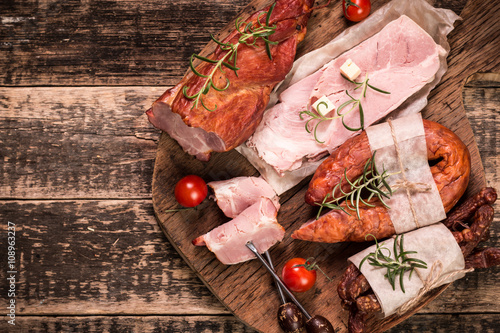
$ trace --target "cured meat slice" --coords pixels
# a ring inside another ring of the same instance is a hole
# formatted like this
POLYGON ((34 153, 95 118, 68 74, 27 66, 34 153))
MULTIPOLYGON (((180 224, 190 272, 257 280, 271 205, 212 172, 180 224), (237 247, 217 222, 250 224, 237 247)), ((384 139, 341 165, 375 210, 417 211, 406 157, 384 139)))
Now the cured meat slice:
POLYGON ((247 208, 259 201, 261 197, 270 198, 278 211, 280 207, 279 198, 271 187, 263 178, 257 177, 237 177, 227 180, 209 182, 207 185, 213 189, 218 206, 223 211, 225 215, 231 218, 235 218, 239 214, 247 208))
MULTIPOLYGON (((310 106, 318 99, 325 95, 337 107, 350 99, 346 93, 347 89, 356 99, 362 93, 358 90, 354 91, 355 85, 342 77, 338 68, 349 58, 363 70, 357 81, 363 80, 367 74, 370 84, 391 94, 383 94, 368 89, 366 96, 362 101, 364 113, 364 124, 365 128, 384 117, 399 106, 407 99, 433 80, 440 66, 439 55, 445 52, 419 25, 404 15, 385 26, 380 32, 328 63, 323 68, 289 87, 280 96, 281 102, 267 112, 258 128, 246 144, 257 152, 258 156, 271 166, 281 175, 286 171, 294 170, 300 167, 304 161, 314 161, 326 155, 349 138, 359 133, 345 129, 340 119, 324 122, 319 125, 317 133, 318 139, 324 143, 317 142, 312 134, 305 131, 305 124, 310 118, 305 114, 302 120, 299 115, 301 111, 310 110, 310 106)), ((360 125, 359 111, 355 110, 344 117, 344 121, 348 126, 356 128, 360 125)), ((311 121, 309 128, 316 126, 315 121, 311 121)))
MULTIPOLYGON (((195 100, 185 97, 194 95, 203 88, 207 78, 217 65, 210 62, 202 62, 195 70, 206 77, 197 76, 191 71, 174 87, 165 92, 146 113, 150 122, 158 128, 166 132, 179 143, 186 152, 204 161, 208 160, 212 151, 221 152, 231 150, 245 141, 253 133, 260 122, 271 92, 275 85, 283 80, 292 67, 295 56, 297 44, 304 38, 308 21, 314 0, 277 0, 269 20, 269 26, 276 26, 275 32, 267 38, 273 43, 269 47, 272 60, 266 51, 265 43, 260 37, 256 41, 256 45, 239 44, 237 48, 237 72, 225 67, 223 71, 217 70, 213 78, 213 84, 220 89, 230 82, 226 90, 220 91, 214 88, 203 90, 202 103, 195 104, 195 100)), ((270 6, 253 14, 247 21, 257 27, 259 22, 263 24, 270 6)), ((208 58, 216 62, 224 58, 228 51, 218 46, 208 58)), ((235 30, 220 43, 238 45, 241 33, 235 30)), ((252 44, 249 39, 247 44, 252 44)))
POLYGON ((255 256, 245 245, 248 241, 252 240, 257 249, 262 253, 266 251, 277 242, 282 240, 285 232, 284 228, 276 220, 277 210, 272 201, 267 198, 260 198, 260 200, 240 213, 236 218, 224 224, 193 240, 193 244, 197 246, 205 246, 216 255, 216 256, 222 263, 227 265, 239 263, 256 258, 255 256))

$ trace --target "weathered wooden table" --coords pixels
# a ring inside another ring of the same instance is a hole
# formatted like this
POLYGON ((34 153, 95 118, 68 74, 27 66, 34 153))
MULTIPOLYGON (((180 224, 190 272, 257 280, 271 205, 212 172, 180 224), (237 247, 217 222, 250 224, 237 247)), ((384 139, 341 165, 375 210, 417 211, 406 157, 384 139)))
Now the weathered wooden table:
MULTIPOLYGON (((20 2, 4 0, 0 4, 0 303, 2 316, 0 331, 60 332, 253 332, 228 312, 198 279, 165 238, 155 219, 151 199, 151 178, 160 133, 147 122, 144 112, 167 87, 176 83, 187 69, 189 56, 203 47, 210 33, 215 33, 246 5, 246 0, 180 0, 128 0, 88 1, 30 0, 20 2), (14 256, 9 258, 8 231, 15 230, 14 256)), ((500 268, 472 272, 455 283, 429 305, 390 331, 491 332, 498 331, 500 320, 500 268)), ((464 105, 480 151, 488 185, 499 188, 500 84, 499 74, 472 75, 462 89, 464 105)), ((500 216, 497 212, 489 241, 483 245, 500 247, 500 216)), ((467 1, 440 0, 435 5, 460 13, 467 1)), ((499 27, 492 41, 500 40, 499 27)), ((499 26, 499 21, 489 23, 499 26)))

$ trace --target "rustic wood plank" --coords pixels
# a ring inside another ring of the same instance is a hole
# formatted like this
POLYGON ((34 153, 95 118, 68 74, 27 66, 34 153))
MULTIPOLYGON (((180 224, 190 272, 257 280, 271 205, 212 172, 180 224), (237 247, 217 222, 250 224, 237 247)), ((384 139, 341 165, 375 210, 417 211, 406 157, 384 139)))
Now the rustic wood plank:
MULTIPOLYGON (((500 106, 500 72, 493 74, 477 74, 467 80, 467 84, 463 89, 463 104, 474 134, 480 153, 485 172, 487 184, 500 189, 500 117, 498 117, 500 106)), ((500 208, 498 202, 496 207, 500 208)))
POLYGON ((484 333, 489 332, 491 333, 498 332, 498 325, 499 313, 494 314, 473 314, 469 315, 453 314, 423 315, 417 314, 402 323, 387 331, 387 333, 398 333, 421 332, 479 332, 484 333))
MULTIPOLYGON (((59 315, 120 314, 140 315, 164 314, 228 314, 226 310, 197 278, 163 236, 153 215, 151 200, 133 200, 79 201, 68 200, 64 201, 0 201, 0 231, 3 243, 6 233, 7 220, 16 224, 16 266, 17 270, 16 301, 18 315, 59 315)), ((4 310, 8 302, 6 270, 1 269, 0 274, 0 305, 4 310)), ((7 246, 0 246, 0 257, 3 263, 7 256, 7 246)))
MULTIPOLYGON (((23 288, 25 306, 19 322, 31 331, 151 331, 166 330, 176 332, 254 332, 235 320, 203 286, 160 233, 152 217, 152 209, 146 200, 129 201, 0 201, 0 217, 10 216, 13 221, 19 221, 28 236, 22 252, 26 270, 38 272, 26 274, 31 288, 23 288), (81 313, 102 314, 179 314, 179 316, 79 317, 81 313), (165 302, 157 301, 160 293, 172 293, 177 292, 165 302), (118 248, 122 238, 108 239, 121 235, 133 245, 118 248), (130 278, 140 274, 144 277, 143 285, 130 278), (185 316, 194 313, 216 315, 199 317, 185 316), (173 277, 167 289, 163 276, 173 277), (133 301, 116 301, 129 295, 133 301), (85 230, 85 219, 94 225, 85 230), (61 314, 79 315, 70 317, 52 317, 61 314), (81 254, 72 253, 75 245, 81 254), (79 211, 74 207, 85 207, 85 212, 79 211), (4 207, 10 207, 5 216, 4 207)), ((132 84, 173 85, 186 70, 189 54, 202 48, 208 37, 208 31, 215 32, 245 5, 247 1, 233 2, 214 0, 207 7, 219 6, 217 10, 203 8, 204 1, 178 1, 174 4, 154 1, 61 2, 28 0, 20 3, 10 1, 0 2, 0 69, 0 85, 8 86, 55 85, 132 84), (189 33, 185 28, 194 26, 200 29, 189 33), (199 20, 197 16, 202 10, 206 20, 199 20), (213 19, 220 14, 225 19, 213 19)), ((26 98, 4 119, 13 102, 3 96, 29 96, 30 92, 12 91, 0 93, 0 167, 1 171, 0 199, 98 198, 149 198, 151 171, 158 132, 149 126, 142 115, 144 108, 164 90, 139 92, 150 88, 133 87, 131 93, 102 92, 100 87, 86 94, 87 88, 79 90, 80 97, 72 96, 73 87, 35 94, 35 107, 30 107, 34 99, 26 98), (65 104, 67 94, 76 107, 65 104), (109 99, 119 106, 108 106, 109 99), (74 120, 68 109, 78 115, 74 120)), ((470 274, 466 279, 456 282, 421 312, 394 328, 390 332, 423 330, 494 332, 498 322, 498 290, 493 287, 499 276, 498 269, 470 274), (492 315, 434 315, 433 313, 488 312, 492 315)), ((473 126, 489 184, 498 187, 498 134, 497 107, 478 105, 469 111, 466 106, 468 116, 473 126)), ((238 154, 232 154, 236 161, 228 166, 212 164, 206 176, 211 179, 229 178, 238 174, 238 154)), ((455 6, 457 14, 466 1, 436 1, 439 7, 455 6)), ((197 170, 199 164, 187 161, 176 175, 197 170)), ((498 215, 489 245, 498 246, 498 215)), ((1 321, 0 332, 12 328, 1 321)), ((243 173, 250 174, 255 172, 250 166, 243 173)), ((5 257, 4 249, 0 247, 0 256, 5 257)), ((0 294, 5 290, 0 283, 0 294)))
POLYGON ((151 179, 156 151, 156 144, 160 131, 150 125, 144 112, 152 102, 151 96, 157 96, 163 88, 147 87, 91 87, 47 88, 0 88, 0 156, 4 157, 0 162, 0 176, 3 180, 0 184, 0 198, 21 198, 25 199, 58 198, 151 198, 151 179))
MULTIPOLYGON (((478 141, 481 155, 486 168, 486 177, 492 186, 499 187, 498 172, 499 157, 498 152, 498 131, 494 131, 499 126, 495 111, 500 103, 499 98, 498 88, 482 88, 476 87, 476 83, 470 82, 471 88, 464 89, 464 103, 469 119, 476 130, 476 137, 478 141)), ((492 311, 494 302, 497 297, 495 292, 491 293, 492 287, 490 283, 498 280, 499 274, 498 269, 493 269, 485 273, 475 273, 466 279, 456 282, 442 295, 421 311, 422 313, 449 312, 481 312, 492 311), (473 280, 473 288, 469 285, 473 280)), ((41 124, 36 124, 37 111, 35 106, 32 110, 27 110, 27 117, 20 120, 15 118, 18 108, 9 109, 1 115, 8 114, 12 120, 1 123, 4 125, 13 121, 24 121, 33 123, 40 129, 46 128, 46 132, 70 132, 83 125, 92 127, 88 132, 97 131, 98 126, 88 121, 80 124, 76 121, 62 121, 53 125, 53 121, 68 107, 62 103, 64 99, 56 99, 57 95, 66 96, 73 88, 68 89, 62 88, 36 88, 39 92, 32 95, 45 101, 38 109, 43 110, 41 124), (54 100, 52 106, 46 105, 50 100, 54 100)), ((102 102, 105 96, 112 95, 126 95, 131 100, 146 100, 149 92, 144 92, 144 87, 129 87, 125 88, 113 88, 101 98, 96 98, 93 102, 88 104, 94 115, 99 109, 108 119, 103 125, 101 130, 105 132, 110 130, 112 122, 118 122, 118 117, 126 117, 127 110, 120 109, 115 115, 108 115, 117 108, 111 107, 106 107, 107 102, 102 102), (99 107, 93 107, 92 104, 97 102, 99 107)), ((28 202, 19 202, 24 204, 10 212, 10 216, 15 222, 20 220, 25 224, 27 220, 22 216, 32 216, 43 225, 49 224, 48 229, 57 230, 58 226, 52 226, 61 216, 66 214, 71 215, 72 203, 65 208, 55 209, 67 212, 58 214, 54 217, 46 218, 47 212, 52 209, 53 203, 45 208, 39 206, 27 215, 19 215, 19 212, 24 210, 28 202)), ((220 179, 229 178, 238 175, 238 154, 233 152, 232 163, 226 165, 213 162, 208 164, 208 179, 220 179)), ((44 188, 43 179, 51 173, 62 173, 67 167, 64 163, 65 156, 58 152, 53 154, 55 159, 60 158, 59 163, 55 163, 53 169, 44 172, 34 173, 31 183, 31 189, 44 188)), ((194 289, 198 288, 205 291, 205 297, 208 292, 185 264, 179 262, 167 273, 192 276, 189 279, 194 289)), ((172 186, 181 175, 187 173, 196 173, 207 166, 202 163, 193 161, 193 163, 189 162, 179 164, 178 173, 174 173, 171 178, 172 186)), ((86 239, 90 242, 97 240, 102 241, 101 237, 106 237, 108 243, 117 239, 110 239, 108 234, 97 237, 91 235, 89 230, 74 229, 71 236, 67 235, 68 239, 86 239)), ((7 163, 3 163, 3 168, 12 169, 27 167, 28 162, 16 160, 15 153, 3 155, 7 158, 7 163)), ((58 253, 51 247, 52 241, 44 236, 33 236, 43 246, 45 255, 51 258, 58 253)), ((499 241, 500 228, 499 215, 497 214, 492 232, 492 239, 488 244, 492 246, 500 246, 499 241)), ((200 301, 195 294, 186 297, 183 312, 192 313, 194 307, 198 305, 200 301)), ((51 195, 55 197, 70 193, 70 197, 77 195, 61 187, 52 189, 51 195)), ((42 311, 58 313, 59 310, 44 306, 37 310, 27 306, 27 313, 38 313, 37 311, 42 311)), ((67 188, 78 188, 86 185, 79 179, 68 180, 67 188)), ((26 266, 31 271, 46 274, 43 270, 48 269, 47 265, 40 267, 33 267, 33 263, 27 262, 26 266)), ((82 299, 87 296, 69 295, 69 299, 76 303, 82 302, 81 308, 88 307, 82 299)), ((51 271, 54 275, 65 277, 64 264, 59 264, 56 269, 51 271)), ((36 161, 37 155, 43 153, 44 149, 42 147, 31 151, 33 155, 29 158, 36 161)), ((2 184, 8 183, 17 176, 7 172, 4 176, 2 184)), ((96 174, 102 168, 107 168, 106 163, 99 164, 91 163, 91 169, 96 169, 96 174)), ((73 252, 73 257, 65 259, 70 262, 77 262, 85 258, 73 252)), ((208 305, 201 306, 207 308, 219 303, 214 297, 206 296, 209 298, 208 305)), ((51 304, 60 303, 65 305, 64 296, 47 301, 51 304)), ((157 235, 154 243, 161 247, 165 241, 162 235, 157 235)), ((166 243, 168 256, 178 256, 167 241, 166 243)), ((108 142, 103 141, 93 147, 97 150, 103 151, 108 142)), ((88 217, 87 209, 79 215, 68 219, 76 220, 88 217)), ((105 303, 101 306, 108 311, 127 311, 125 310, 117 310, 113 306, 109 307, 109 303, 105 303)), ((78 92, 82 99, 89 99, 98 92, 92 90, 86 98, 84 93, 78 92)), ((142 127, 129 129, 125 126, 117 126, 117 131, 124 132, 142 127)), ((148 211, 139 213, 145 218, 148 214, 152 214, 151 207, 147 207, 148 211)), ((91 172, 87 169, 83 168, 78 171, 79 175, 91 172)), ((9 88, 8 91, 24 91, 24 88, 9 88)), ((12 131, 26 126, 14 126, 6 130, 12 131)), ((114 216, 117 222, 123 219, 130 220, 126 217, 114 216)), ((162 271, 157 267, 152 267, 151 274, 154 274, 155 270, 162 271)), ((149 216, 149 222, 155 227, 155 221, 149 216)), ((110 159, 103 155, 101 160, 109 162, 110 159)), ((99 258, 104 262, 108 262, 110 258, 99 258)), ((24 191, 22 186, 18 186, 15 190, 24 191)), ((32 254, 26 254, 24 258, 32 258, 32 254)), ((105 206, 109 204, 105 201, 98 205, 105 206)), ((137 295, 138 291, 132 290, 130 294, 137 295)), ((223 306, 219 305, 219 311, 224 312, 223 306)), ((134 197, 136 193, 128 193, 126 195, 134 197)), ((12 204, 11 202, 2 202, 2 212, 5 203, 12 204)), ((249 168, 246 173, 251 174, 253 169, 249 168)), ((44 299, 35 299, 34 304, 41 301, 44 299)), ((99 264, 95 257, 94 267, 99 264)), ((37 206, 41 202, 34 202, 33 206, 37 206)), ((79 118, 92 118, 87 115, 79 118)), ((104 310, 97 308, 96 313, 104 310)), ((165 311, 161 306, 157 310, 165 311)), ((96 194, 87 193, 88 197, 96 194)), ((124 304, 117 304, 118 309, 124 304)), ((28 301, 33 299, 26 295, 28 301)), ((58 206, 65 206, 61 202, 58 206)), ((134 119, 133 115, 127 118, 134 119)), ((149 237, 145 242, 150 242, 149 237)), ((66 311, 72 311, 68 307, 66 311)), ((8 99, 11 103, 13 98, 8 99)), ((112 178, 107 181, 113 182, 112 178)), ((97 91, 103 89, 98 87, 97 91)), ((24 94, 13 94, 19 96, 24 94)), ((59 117, 64 119, 65 115, 59 117)), ((82 253, 85 254, 88 248, 82 253)), ((121 157, 126 159, 126 155, 121 157)))
MULTIPOLYGON (((210 33, 216 33, 248 4, 248 0, 190 0, 172 1, 150 0, 63 1, 44 0, 40 1, 29 0, 20 2, 2 1, 0 5, 0 35, 2 39, 0 46, 0 72, 0 86, 79 85, 173 85, 177 82, 188 67, 188 60, 193 52, 199 52, 210 39, 210 33)), ((436 6, 452 9, 459 14, 466 1, 437 0, 436 6)), ((333 18, 326 10, 313 19, 311 28, 333 18)), ((334 18, 338 23, 336 29, 328 32, 333 36, 349 24, 339 15, 334 18)), ((381 6, 379 1, 373 1, 373 11, 381 6)), ((299 54, 311 50, 300 46, 299 54)), ((333 1, 332 12, 341 3, 333 1)), ((314 43, 322 43, 319 38, 314 43)))
MULTIPOLYGON (((196 314, 224 314, 228 313, 188 267, 165 239, 152 215, 152 207, 150 201, 134 200, 114 201, 14 201, 0 202, 0 216, 2 220, 17 223, 17 259, 20 265, 20 280, 17 285, 17 295, 18 315, 49 315, 128 314, 133 315, 172 314, 185 315, 196 314)), ((466 278, 456 282, 429 306, 421 312, 426 313, 444 312, 451 313, 499 312, 493 305, 498 299, 497 282, 500 278, 500 268, 470 273, 466 278)), ((0 272, 1 290, 5 291, 5 270, 0 272)), ((498 236, 490 242, 490 246, 500 246, 498 236)), ((6 258, 6 249, 1 247, 0 256, 6 258)), ((1 297, 0 306, 5 306, 7 298, 1 297)), ((0 232, 5 236, 5 223, 0 232)), ((278 298, 271 295, 273 301, 278 298)))
MULTIPOLYGON (((164 88, 156 87, 100 87, 40 88, 0 88, 0 154, 5 158, 0 163, 1 173, 3 180, 0 184, 0 198, 46 198, 149 197, 151 189, 151 176, 159 132, 147 122, 144 111, 164 88)), ((466 97, 466 107, 487 118, 480 118, 474 127, 478 131, 474 137, 481 142, 481 153, 483 162, 488 164, 487 170, 498 170, 497 154, 498 122, 495 111, 498 100, 498 90, 487 91, 479 90, 466 97)), ((228 178, 237 174, 233 167, 216 165, 212 170, 211 178, 219 179, 228 178)), ((487 175, 488 181, 492 181, 492 175, 487 175)))
MULTIPOLYGON (((500 120, 497 115, 500 104, 500 75, 475 75, 467 80, 467 84, 463 90, 463 103, 469 120, 474 131, 474 136, 476 140, 484 167, 487 185, 500 189, 500 157, 499 152, 500 144, 500 120)), ((494 276, 494 281, 498 281, 500 266, 483 271, 477 271, 473 275, 469 275, 465 278, 455 282, 437 299, 419 313, 437 312, 498 312, 498 306, 488 306, 497 303, 500 290, 492 286, 491 293, 478 295, 476 287, 494 276), (479 303, 482 309, 478 311, 476 307, 479 303)), ((491 239, 480 245, 487 247, 500 247, 500 202, 497 201, 494 206, 496 213, 491 229, 491 239)))
POLYGON ((478 72, 494 72, 500 70, 500 58, 497 53, 500 48, 500 26, 497 19, 500 14, 500 3, 492 3, 481 1, 469 1, 461 14, 463 20, 458 22, 455 28, 448 37, 451 49, 448 58, 448 70, 443 77, 440 83, 429 95, 429 103, 422 113, 430 119, 444 124, 447 122, 453 125, 448 127, 459 136, 469 148, 473 164, 471 170, 471 180, 467 193, 475 192, 485 180, 473 133, 464 114, 456 111, 463 109, 462 89, 468 76, 478 72))
MULTIPOLYGON (((130 331, 148 333, 163 331, 174 333, 180 333, 191 332, 195 333, 208 332, 254 333, 255 331, 230 316, 150 316, 146 317, 136 316, 131 317, 123 316, 90 316, 72 317, 60 316, 56 317, 34 316, 21 316, 16 318, 16 326, 12 327, 4 321, 0 322, 0 330, 12 332, 55 332, 126 332, 130 331)), ((453 314, 415 315, 404 322, 387 331, 387 333, 416 332, 496 332, 498 323, 498 313, 494 314, 453 314), (429 327, 435 328, 429 331, 429 327)))
POLYGON ((115 316, 111 317, 107 316, 94 316, 68 317, 64 316, 52 317, 44 317, 23 316, 21 317, 16 317, 16 326, 11 326, 4 320, 0 322, 0 331, 17 332, 86 332, 91 333, 114 332, 136 332, 149 333, 158 332, 181 333, 189 332, 204 333, 214 332, 237 333, 253 333, 254 331, 243 324, 236 319, 230 316, 221 316, 217 317, 211 316, 149 316, 145 317, 137 316, 115 316))
POLYGON ((0 48, 0 69, 0 86, 62 85, 173 85, 188 67, 188 60, 193 52, 198 52, 210 39, 210 33, 215 33, 242 9, 248 0, 182 0, 178 1, 142 0, 73 1, 29 0, 21 2, 5 1, 0 2, 0 34, 2 41, 0 48))
MULTIPOLYGON (((220 211, 207 210, 202 214, 193 214, 189 219, 197 221, 196 230, 187 225, 184 218, 178 220, 179 216, 170 217, 161 210, 173 205, 174 199, 160 190, 170 186, 172 174, 176 174, 179 168, 177 164, 182 160, 182 153, 175 148, 171 139, 163 135, 160 141, 153 181, 153 200, 157 215, 168 238, 186 259, 191 267, 197 271, 210 289, 239 317, 257 329, 264 331, 278 331, 276 323, 272 324, 271 309, 278 307, 276 302, 263 304, 261 300, 269 294, 270 278, 258 263, 252 262, 228 267, 219 264, 210 252, 193 248, 190 242, 193 233, 202 234, 224 221, 220 219, 220 211)), ((477 70, 495 70, 498 60, 477 62, 479 44, 488 44, 486 48, 481 49, 482 57, 487 59, 496 57, 495 49, 489 46, 497 31, 494 17, 500 8, 497 4, 471 3, 464 11, 464 21, 468 23, 458 26, 455 35, 450 37, 452 41, 452 49, 458 47, 457 43, 466 44, 467 38, 474 38, 474 48, 464 50, 460 53, 455 52, 449 56, 463 59, 458 63, 455 58, 450 61, 450 70, 445 77, 445 87, 431 94, 431 100, 423 115, 437 121, 455 131, 467 144, 471 152, 473 165, 471 181, 468 191, 468 195, 477 191, 486 184, 484 172, 478 150, 474 140, 474 135, 462 108, 461 87, 465 78, 464 71, 477 70), (468 52, 475 52, 471 57, 466 56, 468 52), (484 26, 483 31, 477 26, 484 26)), ((336 283, 345 266, 345 258, 360 248, 360 244, 336 245, 326 245, 301 242, 290 242, 289 233, 312 215, 310 207, 303 207, 303 189, 299 189, 281 208, 278 219, 287 231, 283 242, 277 245, 271 252, 278 260, 278 268, 284 258, 300 255, 307 257, 312 255, 322 262, 328 274, 333 275, 336 283)), ((336 328, 345 331, 346 315, 341 309, 335 292, 320 284, 314 294, 310 293, 301 295, 301 301, 311 312, 326 315, 336 328)), ((372 328, 376 331, 386 329, 404 319, 393 316, 375 324, 372 328)), ((430 292, 420 303, 421 307, 445 288, 430 292)), ((221 155, 212 158, 222 164, 229 159, 221 155)), ((206 177, 206 169, 199 168, 199 174, 206 177)), ((496 298, 490 298, 485 302, 489 307, 496 298)))

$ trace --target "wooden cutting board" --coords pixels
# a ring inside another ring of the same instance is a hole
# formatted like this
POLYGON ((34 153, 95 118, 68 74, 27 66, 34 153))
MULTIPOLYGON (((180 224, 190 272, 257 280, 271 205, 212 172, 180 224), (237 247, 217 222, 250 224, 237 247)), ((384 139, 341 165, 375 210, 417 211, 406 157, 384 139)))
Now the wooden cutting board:
MULTIPOLYGON (((188 264, 221 302, 236 316, 251 327, 264 332, 280 332, 276 318, 279 301, 272 279, 257 260, 231 266, 222 265, 206 248, 193 246, 190 240, 229 220, 212 201, 206 200, 199 208, 166 214, 165 210, 178 208, 173 193, 174 186, 179 179, 188 174, 198 174, 207 181, 227 179, 239 176, 258 176, 257 172, 246 159, 234 151, 214 154, 209 162, 203 163, 184 153, 178 144, 164 133, 159 143, 153 179, 153 205, 160 225, 169 240, 188 264)), ((500 44, 499 28, 500 4, 490 1, 470 1, 464 9, 454 31, 449 36, 451 50, 448 60, 449 68, 438 87, 431 92, 428 105, 423 112, 425 117, 438 122, 455 131, 467 145, 471 153, 472 161, 471 179, 466 196, 477 191, 486 184, 482 164, 474 138, 463 107, 461 89, 466 78, 476 72, 492 72, 500 70, 500 44)), ((292 241, 290 234, 314 214, 315 209, 303 203, 303 198, 309 178, 301 183, 281 196, 281 208, 278 215, 278 220, 286 230, 284 241, 272 248, 271 253, 275 265, 279 270, 287 260, 295 256, 316 258, 323 269, 335 281, 329 282, 320 276, 314 289, 296 296, 311 314, 321 314, 330 320, 337 332, 347 332, 348 313, 341 308, 336 289, 339 278, 347 266, 346 258, 364 248, 366 244, 326 244, 292 241)), ((328 10, 319 10, 313 13, 309 23, 307 36, 298 49, 298 56, 324 45, 349 25, 343 20, 340 1, 331 4, 328 10)), ((428 293, 416 307, 400 317, 395 315, 380 321, 371 320, 368 325, 371 331, 376 332, 388 329, 411 315, 441 293, 448 286, 443 286, 428 293)), ((271 2, 264 0, 254 0, 239 16, 245 16, 271 2)), ((372 8, 375 10, 388 1, 372 1, 372 8)), ((233 27, 231 22, 221 34, 233 27)), ((212 46, 208 46, 203 52, 208 52, 212 46)))

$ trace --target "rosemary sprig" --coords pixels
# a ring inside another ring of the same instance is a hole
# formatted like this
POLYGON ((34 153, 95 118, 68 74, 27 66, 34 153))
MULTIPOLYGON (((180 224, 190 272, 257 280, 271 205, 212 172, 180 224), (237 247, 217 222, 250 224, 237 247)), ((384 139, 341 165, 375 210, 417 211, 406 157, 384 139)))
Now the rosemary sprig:
POLYGON ((347 177, 347 169, 344 169, 344 175, 330 193, 326 195, 321 204, 319 204, 320 208, 315 219, 319 219, 323 208, 327 208, 341 210, 350 215, 346 208, 352 211, 356 211, 358 219, 360 219, 359 208, 360 203, 370 207, 375 207, 369 202, 376 196, 382 204, 388 208, 390 207, 385 203, 384 198, 388 199, 392 196, 393 192, 386 179, 391 176, 401 172, 389 173, 384 168, 381 174, 379 172, 375 164, 375 158, 376 150, 373 155, 365 164, 362 175, 354 181, 350 181, 347 177), (350 190, 346 192, 342 189, 342 183, 344 179, 350 186, 350 190), (367 199, 363 199, 361 195, 364 190, 370 193, 367 199), (335 192, 340 191, 341 195, 336 197, 335 192), (345 207, 341 205, 341 201, 345 199, 345 207), (331 197, 334 199, 327 200, 331 197))
MULTIPOLYGON (((356 85, 354 91, 361 88, 362 92, 359 98, 355 98, 346 90, 346 94, 350 99, 339 106, 336 111, 336 116, 330 117, 325 117, 321 112, 308 110, 299 112, 300 119, 304 121, 303 114, 307 115, 311 117, 305 124, 305 128, 308 133, 313 132, 315 140, 319 143, 324 143, 324 141, 320 141, 317 136, 317 131, 318 127, 322 122, 340 118, 344 127, 350 131, 358 131, 364 129, 364 111, 361 102, 362 98, 366 97, 367 88, 370 88, 380 93, 386 94, 390 94, 390 92, 385 91, 369 84, 368 74, 366 74, 364 82, 356 82, 342 75, 343 78, 356 85), (348 127, 343 118, 357 108, 359 110, 360 120, 360 127, 348 127), (309 127, 309 123, 313 120, 318 120, 312 131, 309 127), (347 112, 342 113, 341 111, 349 105, 351 105, 347 112)), ((318 104, 318 109, 322 104, 327 107, 326 103, 322 102, 318 104)))
MULTIPOLYGON (((331 117, 327 117, 322 114, 319 109, 322 107, 328 108, 327 102, 320 102, 317 106, 317 111, 309 111, 311 110, 301 111, 299 114, 300 120, 304 120, 304 114, 310 117, 305 124, 305 128, 308 133, 313 133, 315 140, 319 143, 323 143, 326 141, 319 141, 317 134, 317 130, 320 124, 325 121, 330 120, 341 118, 343 123, 345 127, 349 129, 346 125, 345 124, 343 118, 355 108, 351 108, 347 113, 341 114, 340 111, 341 111, 340 106, 336 112, 336 116, 331 117), (311 131, 310 127, 310 122, 314 120, 319 120, 311 131)), ((356 129, 351 129, 349 130, 358 130, 356 129)))
POLYGON ((267 13, 265 12, 259 14, 256 27, 252 22, 247 23, 240 18, 236 19, 235 24, 236 30, 241 34, 237 43, 223 43, 219 41, 211 34, 211 38, 226 54, 221 58, 217 60, 211 59, 195 54, 190 57, 190 67, 193 73, 198 76, 206 79, 203 85, 198 91, 191 95, 188 94, 189 86, 184 86, 182 91, 185 97, 194 100, 192 109, 197 107, 200 103, 207 110, 212 112, 218 108, 216 104, 212 109, 205 105, 202 96, 208 94, 211 88, 217 91, 223 91, 228 89, 230 85, 230 81, 226 76, 226 83, 224 87, 217 87, 214 83, 213 78, 218 69, 223 74, 225 74, 223 67, 229 68, 238 76, 237 71, 240 69, 237 66, 237 55, 238 47, 242 44, 249 46, 257 46, 257 40, 260 39, 264 41, 267 55, 272 60, 270 45, 279 44, 269 40, 269 36, 275 33, 276 25, 270 26, 269 23, 272 12, 275 6, 274 2, 267 13), (196 70, 193 62, 196 59, 215 65, 208 75, 202 74, 196 70), (266 15, 265 24, 260 23, 263 15, 266 15))
POLYGON ((403 245, 404 235, 401 235, 398 254, 398 236, 395 237, 393 250, 394 252, 394 260, 391 256, 391 252, 388 248, 384 247, 378 243, 376 238, 372 235, 368 234, 365 239, 369 236, 374 238, 376 245, 375 251, 363 258, 359 265, 359 270, 365 261, 368 261, 370 265, 387 269, 387 273, 384 275, 388 280, 394 291, 395 289, 395 284, 397 279, 399 279, 400 286, 403 293, 405 293, 405 290, 403 281, 405 272, 410 271, 409 279, 410 279, 415 269, 420 268, 427 269, 427 263, 419 259, 406 257, 409 254, 416 254, 416 251, 404 251, 403 245), (387 251, 387 255, 384 254, 384 250, 387 251))

